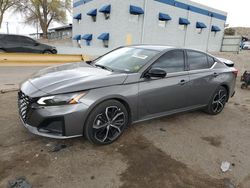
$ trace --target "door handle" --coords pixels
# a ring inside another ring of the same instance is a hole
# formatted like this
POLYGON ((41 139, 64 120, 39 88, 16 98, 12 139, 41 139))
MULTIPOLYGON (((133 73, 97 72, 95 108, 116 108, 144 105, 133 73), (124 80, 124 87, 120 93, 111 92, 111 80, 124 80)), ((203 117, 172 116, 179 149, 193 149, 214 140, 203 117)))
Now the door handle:
POLYGON ((179 83, 179 85, 184 85, 187 81, 183 79, 183 81, 182 79, 179 83))
POLYGON ((217 77, 219 74, 216 72, 214 72, 213 75, 215 77, 217 77))

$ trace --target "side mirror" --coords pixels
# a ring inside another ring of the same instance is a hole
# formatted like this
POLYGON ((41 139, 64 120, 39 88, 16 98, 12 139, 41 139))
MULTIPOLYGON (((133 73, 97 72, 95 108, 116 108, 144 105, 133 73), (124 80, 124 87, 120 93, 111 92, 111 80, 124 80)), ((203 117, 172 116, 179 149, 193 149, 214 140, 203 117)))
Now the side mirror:
POLYGON ((85 63, 90 64, 94 61, 88 60, 86 61, 85 62, 85 63))
POLYGON ((35 41, 34 46, 38 46, 39 44, 40 43, 36 42, 35 41))
POLYGON ((149 70, 145 75, 146 78, 156 77, 157 78, 164 78, 166 75, 167 74, 166 71, 160 68, 153 68, 149 70))

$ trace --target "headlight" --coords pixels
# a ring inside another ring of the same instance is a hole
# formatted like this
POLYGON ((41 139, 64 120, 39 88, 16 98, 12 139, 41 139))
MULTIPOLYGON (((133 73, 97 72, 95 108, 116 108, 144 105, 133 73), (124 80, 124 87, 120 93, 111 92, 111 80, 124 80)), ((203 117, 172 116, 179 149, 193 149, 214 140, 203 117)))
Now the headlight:
POLYGON ((50 96, 40 98, 37 102, 39 105, 48 106, 59 105, 74 104, 78 104, 80 99, 85 95, 86 95, 86 92, 81 92, 83 93, 75 93, 65 94, 50 96))

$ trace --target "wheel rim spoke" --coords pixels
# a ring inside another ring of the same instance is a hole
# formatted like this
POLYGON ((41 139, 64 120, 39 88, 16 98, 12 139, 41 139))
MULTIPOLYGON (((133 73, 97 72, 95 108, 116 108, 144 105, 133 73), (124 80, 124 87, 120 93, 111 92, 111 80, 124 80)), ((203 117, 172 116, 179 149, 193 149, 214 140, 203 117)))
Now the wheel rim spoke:
POLYGON ((112 121, 114 121, 119 117, 125 114, 122 112, 118 113, 112 118, 112 121))
POLYGON ((97 115, 94 121, 93 125, 94 133, 94 137, 99 141, 103 143, 114 140, 122 133, 122 129, 124 125, 125 121, 125 116, 124 112, 120 111, 122 110, 116 106, 108 106, 110 107, 106 107, 106 108, 101 114, 97 115))
POLYGON ((213 112, 217 113, 221 111, 223 111, 221 110, 225 107, 224 106, 226 99, 227 96, 223 90, 219 90, 218 92, 214 97, 212 104, 212 108, 213 112))
POLYGON ((105 137, 103 138, 102 142, 106 142, 105 141, 107 138, 109 133, 110 127, 108 126, 107 125, 105 137))

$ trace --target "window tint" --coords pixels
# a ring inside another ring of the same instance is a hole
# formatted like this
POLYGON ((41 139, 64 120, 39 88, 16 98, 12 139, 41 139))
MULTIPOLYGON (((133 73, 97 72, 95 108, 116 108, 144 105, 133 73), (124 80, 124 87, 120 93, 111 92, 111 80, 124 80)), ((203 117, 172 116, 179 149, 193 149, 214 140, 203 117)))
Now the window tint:
POLYGON ((208 57, 208 64, 210 68, 215 62, 214 58, 210 56, 206 56, 208 57))
POLYGON ((4 38, 5 41, 8 42, 15 43, 16 41, 16 37, 12 35, 6 35, 4 38))
POLYGON ((165 69, 167 73, 175 72, 179 72, 184 71, 184 54, 183 50, 175 50, 167 52, 162 56, 154 63, 152 67, 156 68, 160 68, 165 69))
POLYGON ((191 70, 204 69, 208 68, 207 57, 207 55, 199 52, 193 51, 187 51, 187 57, 190 69, 191 70))
POLYGON ((32 39, 26 38, 28 37, 17 36, 16 38, 19 43, 30 44, 34 43, 32 39))

